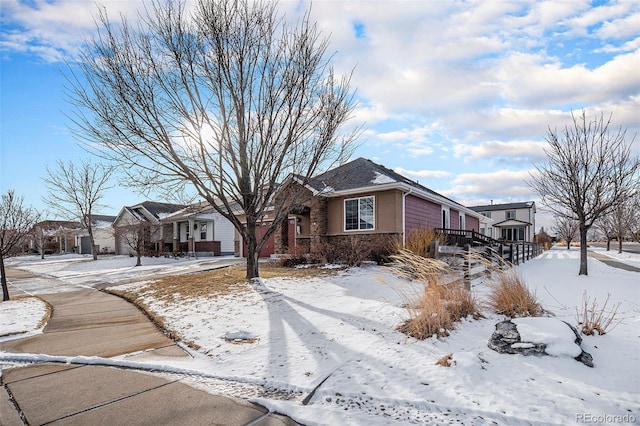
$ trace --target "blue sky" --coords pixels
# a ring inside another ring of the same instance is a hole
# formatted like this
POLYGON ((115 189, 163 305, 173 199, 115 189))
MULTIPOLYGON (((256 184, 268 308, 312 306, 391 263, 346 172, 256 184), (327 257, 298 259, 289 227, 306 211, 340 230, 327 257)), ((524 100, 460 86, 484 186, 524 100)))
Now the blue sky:
MULTIPOLYGON (((468 206, 474 205, 538 199, 525 183, 535 163, 544 161, 544 137, 547 127, 560 128, 568 123, 570 110, 586 109, 588 116, 613 113, 613 125, 628 128, 629 137, 640 131, 640 2, 538 1, 318 1, 313 2, 312 15, 325 35, 330 35, 335 68, 344 74, 355 67, 352 81, 361 102, 351 125, 364 124, 365 130, 355 155, 370 158, 468 206)), ((92 34, 96 5, 90 1, 36 0, 26 1, 0 0, 1 109, 0 144, 0 190, 14 189, 36 208, 45 208, 41 198, 47 193, 41 180, 47 165, 54 165, 56 160, 76 161, 88 156, 70 134, 67 113, 71 110, 64 93, 64 62, 73 63, 82 39, 92 34)), ((103 213, 115 214, 123 206, 142 201, 145 197, 117 186, 109 191, 103 213)), ((133 18, 140 1, 101 1, 112 17, 122 12, 133 18)), ((280 1, 280 8, 292 20, 305 8, 306 2, 280 1)))

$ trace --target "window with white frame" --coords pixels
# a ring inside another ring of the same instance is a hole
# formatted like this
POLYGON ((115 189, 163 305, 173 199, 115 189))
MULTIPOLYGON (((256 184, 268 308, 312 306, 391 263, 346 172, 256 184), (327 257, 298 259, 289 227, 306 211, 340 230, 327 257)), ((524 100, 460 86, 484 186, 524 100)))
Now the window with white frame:
POLYGON ((201 241, 205 241, 207 238, 207 224, 206 222, 202 222, 199 226, 200 230, 200 239, 201 241))
POLYGON ((516 217, 516 212, 514 211, 506 211, 505 214, 505 219, 515 219, 516 217))
POLYGON ((345 222, 345 230, 369 230, 374 229, 374 213, 375 197, 373 196, 351 199, 344 200, 345 222))

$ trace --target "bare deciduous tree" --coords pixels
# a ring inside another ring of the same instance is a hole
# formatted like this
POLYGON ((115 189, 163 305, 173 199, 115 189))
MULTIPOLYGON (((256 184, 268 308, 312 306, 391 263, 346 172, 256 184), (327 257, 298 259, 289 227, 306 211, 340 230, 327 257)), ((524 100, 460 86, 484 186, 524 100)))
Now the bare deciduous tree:
POLYGON ((579 222, 573 218, 571 218, 569 214, 565 216, 556 216, 553 231, 555 231, 558 237, 562 238, 566 241, 568 250, 571 246, 571 242, 575 239, 578 234, 579 228, 579 222))
POLYGON ((588 275, 587 262, 587 233, 598 219, 611 211, 623 200, 635 193, 639 187, 640 160, 631 150, 632 143, 627 143, 626 130, 620 129, 616 132, 610 132, 611 116, 606 120, 603 114, 591 121, 587 120, 586 114, 583 110, 581 116, 571 114, 573 123, 560 131, 549 129, 545 138, 549 145, 545 150, 549 163, 536 166, 538 173, 532 176, 529 184, 540 196, 544 204, 561 217, 577 218, 579 226, 581 251, 579 275, 588 275))
POLYGON ((145 244, 149 243, 151 231, 149 223, 141 220, 131 219, 128 223, 122 224, 115 228, 116 241, 122 242, 136 254, 136 266, 141 266, 141 258, 145 250, 145 244))
POLYGON ((34 248, 38 251, 43 261, 45 258, 46 232, 42 223, 38 223, 32 229, 30 233, 32 240, 34 248))
POLYGON ((594 224, 594 228, 597 232, 599 234, 598 237, 603 236, 606 240, 606 250, 609 251, 610 247, 611 241, 616 238, 616 234, 614 225, 613 220, 613 216, 607 214, 599 218, 594 224))
POLYGON ((24 207, 24 197, 16 195, 13 190, 9 190, 6 194, 2 194, 2 201, 0 205, 0 263, 1 283, 3 295, 3 301, 9 300, 9 294, 4 262, 4 259, 16 253, 23 243, 25 243, 25 239, 32 230, 39 219, 39 215, 37 211, 30 207, 24 207))
POLYGON ((204 199, 233 224, 243 238, 247 248, 247 278, 258 277, 258 257, 262 247, 300 198, 299 194, 275 198, 281 183, 291 176, 303 184, 318 171, 347 160, 360 129, 339 132, 355 108, 354 96, 350 89, 350 77, 337 77, 331 65, 331 56, 327 55, 328 41, 309 20, 309 12, 295 25, 289 24, 278 12, 274 2, 244 0, 198 0, 191 15, 187 14, 183 3, 174 1, 152 1, 140 25, 132 27, 124 16, 116 27, 103 12, 100 16, 98 35, 84 51, 80 66, 82 78, 70 77, 70 99, 77 107, 73 130, 86 144, 100 147, 99 154, 130 171, 129 182, 139 188, 173 193, 187 189, 204 199), (260 240, 256 236, 256 226, 267 221, 269 225, 260 240))
POLYGON ((54 169, 46 168, 47 176, 43 178, 48 190, 48 194, 44 201, 61 216, 69 218, 77 218, 83 227, 87 229, 89 235, 92 255, 94 260, 97 260, 97 252, 94 241, 92 216, 98 208, 103 207, 100 203, 104 197, 107 190, 111 188, 109 181, 114 171, 113 165, 96 164, 84 160, 78 167, 72 162, 65 163, 58 160, 54 169))
POLYGON ((640 195, 636 193, 629 197, 620 201, 611 211, 602 217, 596 222, 596 226, 605 236, 607 240, 607 250, 610 250, 610 244, 611 240, 616 239, 618 243, 618 253, 622 253, 623 243, 624 239, 628 237, 633 237, 634 231, 638 225, 640 214, 638 211, 640 195))

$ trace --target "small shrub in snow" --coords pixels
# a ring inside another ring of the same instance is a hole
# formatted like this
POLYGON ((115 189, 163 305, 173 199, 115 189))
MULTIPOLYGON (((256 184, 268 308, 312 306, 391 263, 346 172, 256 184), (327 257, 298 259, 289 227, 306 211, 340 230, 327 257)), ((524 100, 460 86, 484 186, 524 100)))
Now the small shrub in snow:
POLYGON ((611 294, 608 294, 603 306, 599 307, 595 297, 592 302, 585 291, 583 294, 583 303, 580 310, 576 306, 576 318, 578 322, 578 328, 586 335, 603 335, 610 331, 616 326, 618 322, 614 323, 620 303, 614 306, 612 310, 607 311, 607 305, 611 294))
POLYGON ((453 354, 448 354, 437 360, 435 364, 440 366, 447 367, 451 367, 451 362, 453 358, 453 354))
POLYGON ((420 340, 423 340, 435 335, 442 337, 449 335, 449 330, 453 329, 453 321, 447 307, 446 302, 441 296, 441 292, 434 290, 432 285, 428 285, 424 287, 424 291, 417 303, 408 306, 409 318, 397 329, 405 334, 420 340))
POLYGON ((496 283, 492 285, 488 297, 488 301, 489 305, 496 313, 505 315, 512 318, 518 317, 535 316, 541 315, 544 311, 535 294, 529 290, 521 276, 512 270, 500 272, 497 276, 496 283))
POLYGON ((477 301, 470 291, 457 284, 441 284, 437 278, 432 278, 424 287, 420 299, 408 305, 409 319, 397 329, 402 332, 412 337, 422 340, 433 336, 444 337, 449 335, 449 331, 454 328, 455 323, 471 315, 475 318, 480 317, 477 301))

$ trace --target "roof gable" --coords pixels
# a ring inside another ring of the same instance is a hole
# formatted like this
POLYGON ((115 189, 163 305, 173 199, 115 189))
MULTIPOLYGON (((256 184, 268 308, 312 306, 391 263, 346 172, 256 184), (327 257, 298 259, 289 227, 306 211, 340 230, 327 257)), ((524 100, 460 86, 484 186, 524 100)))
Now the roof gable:
POLYGON ((348 191, 360 189, 369 189, 374 188, 379 185, 395 184, 405 184, 420 190, 445 198, 447 198, 418 183, 399 174, 394 171, 365 158, 360 157, 348 163, 330 170, 309 180, 309 185, 316 191, 320 193, 348 191))
POLYGON ((143 207, 146 211, 150 213, 157 219, 159 219, 167 215, 178 211, 183 209, 188 206, 183 205, 164 203, 157 202, 151 201, 146 201, 134 207, 143 207))

